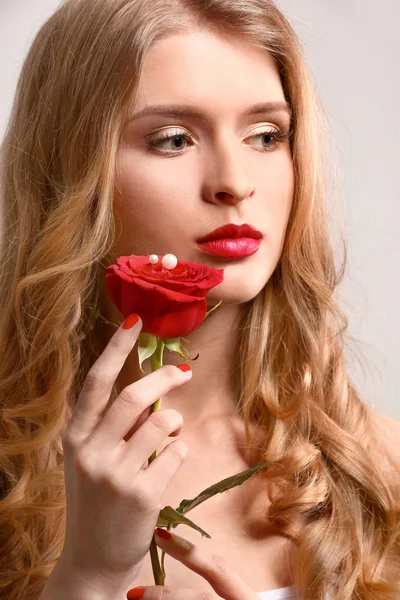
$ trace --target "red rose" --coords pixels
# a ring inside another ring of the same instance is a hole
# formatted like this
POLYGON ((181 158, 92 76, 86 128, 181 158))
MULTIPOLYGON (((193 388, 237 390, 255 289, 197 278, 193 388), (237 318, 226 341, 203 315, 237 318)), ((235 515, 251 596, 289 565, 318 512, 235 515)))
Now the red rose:
POLYGON ((133 312, 138 313, 143 322, 142 332, 151 334, 163 339, 182 337, 187 335, 197 328, 205 318, 207 310, 206 296, 209 291, 223 281, 223 269, 218 270, 206 265, 180 260, 174 269, 166 269, 161 265, 162 256, 158 256, 159 260, 155 265, 149 262, 149 256, 131 255, 118 257, 117 263, 107 267, 106 284, 113 301, 125 318, 133 312))

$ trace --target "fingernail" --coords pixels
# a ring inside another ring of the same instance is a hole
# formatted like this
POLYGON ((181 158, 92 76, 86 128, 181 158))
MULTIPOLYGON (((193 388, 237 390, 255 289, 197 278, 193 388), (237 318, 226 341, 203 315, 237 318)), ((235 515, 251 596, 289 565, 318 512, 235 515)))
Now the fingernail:
POLYGON ((131 328, 139 321, 139 317, 137 314, 133 313, 132 314, 128 316, 126 320, 124 322, 122 327, 125 329, 127 329, 131 328))
POLYGON ((172 540, 174 536, 168 531, 164 529, 160 528, 156 528, 155 531, 156 535, 157 535, 162 538, 170 540, 171 538, 172 540))
POLYGON ((190 366, 188 364, 184 363, 183 364, 177 365, 177 369, 178 368, 184 372, 189 376, 193 375, 192 374, 192 371, 190 366))
POLYGON ((127 600, 134 600, 141 599, 143 596, 145 592, 145 588, 137 587, 138 588, 133 588, 128 591, 127 594, 127 600))
POLYGON ((192 549, 192 544, 187 540, 177 535, 173 535, 168 531, 164 529, 160 528, 155 528, 155 534, 164 539, 169 540, 173 540, 174 547, 176 547, 186 551, 192 549))

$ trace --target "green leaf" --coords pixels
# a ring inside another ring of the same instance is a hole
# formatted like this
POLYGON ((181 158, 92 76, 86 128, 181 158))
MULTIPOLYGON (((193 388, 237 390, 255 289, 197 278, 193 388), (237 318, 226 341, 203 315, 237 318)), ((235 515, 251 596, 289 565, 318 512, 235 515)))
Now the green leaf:
POLYGON ((176 352, 180 351, 181 344, 180 337, 176 337, 178 338, 173 338, 165 339, 163 340, 166 347, 171 351, 176 352))
MULTIPOLYGON (((181 339, 180 337, 176 337, 178 338, 163 339, 165 346, 169 351, 178 353, 183 359, 188 360, 192 360, 187 350, 182 346, 181 339)), ((184 339, 186 338, 181 338, 184 339)))
POLYGON ((184 514, 191 510, 206 500, 218 493, 222 493, 241 484, 255 474, 259 469, 272 464, 278 465, 281 463, 261 462, 251 468, 222 480, 206 489, 193 499, 183 499, 176 511, 181 514, 184 514))
POLYGON ((204 530, 198 526, 183 514, 187 512, 218 493, 222 493, 241 484, 252 476, 260 469, 269 465, 281 465, 281 463, 265 462, 261 462, 248 469, 214 484, 202 492, 192 500, 183 499, 178 508, 174 509, 170 506, 166 506, 160 510, 156 525, 158 527, 171 527, 175 528, 180 524, 184 524, 200 532, 202 536, 211 539, 211 536, 204 530))
POLYGON ((219 307, 222 302, 222 298, 219 303, 212 308, 207 312, 206 313, 204 318, 205 318, 212 312, 217 308, 219 307))
POLYGON ((146 374, 142 367, 143 361, 152 356, 157 348, 159 338, 149 333, 140 333, 139 336, 138 352, 139 362, 139 366, 142 373, 146 374))
POLYGON ((184 524, 200 532, 202 536, 211 539, 211 536, 199 526, 179 512, 170 506, 166 506, 160 510, 156 525, 156 527, 172 527, 176 528, 180 524, 184 524))

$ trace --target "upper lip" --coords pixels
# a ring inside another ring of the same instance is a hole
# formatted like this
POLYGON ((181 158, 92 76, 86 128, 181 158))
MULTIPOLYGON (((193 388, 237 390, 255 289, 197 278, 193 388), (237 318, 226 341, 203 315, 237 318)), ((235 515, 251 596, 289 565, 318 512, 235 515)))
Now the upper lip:
POLYGON ((219 239, 248 237, 258 239, 263 237, 262 233, 257 229, 251 225, 244 223, 246 224, 237 225, 233 223, 229 223, 222 226, 209 233, 205 236, 195 241, 200 242, 198 243, 211 241, 219 239))

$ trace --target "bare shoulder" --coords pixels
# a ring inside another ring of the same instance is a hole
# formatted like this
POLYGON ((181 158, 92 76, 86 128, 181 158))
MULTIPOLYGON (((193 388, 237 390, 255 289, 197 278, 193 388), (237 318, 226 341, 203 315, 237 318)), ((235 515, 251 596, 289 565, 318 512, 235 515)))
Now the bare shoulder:
POLYGON ((369 407, 370 426, 372 439, 370 449, 374 457, 381 466, 383 471, 387 477, 396 499, 400 507, 400 421, 377 410, 369 407))

